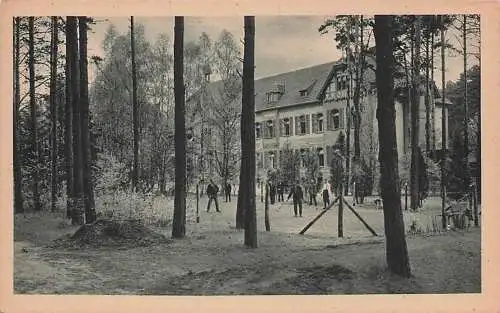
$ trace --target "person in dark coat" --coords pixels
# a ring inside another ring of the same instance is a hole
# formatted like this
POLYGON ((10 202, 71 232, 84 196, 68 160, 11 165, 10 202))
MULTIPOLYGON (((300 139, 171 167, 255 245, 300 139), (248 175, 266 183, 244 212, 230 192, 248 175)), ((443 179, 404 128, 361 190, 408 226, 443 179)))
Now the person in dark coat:
POLYGON ((207 188, 206 192, 209 199, 207 207, 207 212, 209 212, 211 203, 213 200, 215 203, 217 213, 218 212, 220 212, 218 204, 217 195, 219 191, 219 189, 217 185, 212 181, 214 180, 210 180, 210 182, 207 188))
POLYGON ((300 217, 302 217, 302 210, 303 192, 302 187, 297 183, 296 185, 291 188, 291 191, 287 199, 287 200, 291 198, 291 196, 293 200, 294 210, 295 217, 297 217, 297 208, 299 211, 300 217))
POLYGON ((270 199, 270 203, 273 205, 275 203, 276 199, 276 185, 272 182, 270 182, 269 185, 270 199))
POLYGON ((226 185, 225 192, 225 202, 231 202, 231 191, 232 187, 231 184, 227 183, 226 185))
POLYGON ((313 178, 310 183, 308 191, 309 195, 309 205, 312 205, 314 202, 314 204, 317 208, 316 191, 315 181, 313 178))
POLYGON ((278 202, 282 202, 284 201, 283 197, 284 193, 284 186, 283 182, 279 182, 277 186, 277 200, 278 202))

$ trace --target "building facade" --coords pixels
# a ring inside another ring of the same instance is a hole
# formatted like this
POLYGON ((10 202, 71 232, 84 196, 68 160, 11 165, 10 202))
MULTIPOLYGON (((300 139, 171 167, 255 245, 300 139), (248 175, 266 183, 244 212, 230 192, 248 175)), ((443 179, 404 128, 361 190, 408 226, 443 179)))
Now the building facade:
MULTIPOLYGON (((348 86, 349 82, 346 63, 341 60, 260 79, 255 81, 256 131, 256 154, 258 179, 265 179, 269 169, 278 169, 282 166, 284 150, 292 149, 301 155, 307 151, 312 151, 318 155, 320 170, 320 181, 331 177, 330 167, 334 146, 341 132, 350 136, 351 159, 353 155, 354 123, 349 120, 353 105, 352 94, 348 100, 348 86)), ((378 175, 378 125, 376 117, 377 96, 374 70, 368 68, 364 75, 364 86, 360 101, 361 122, 360 131, 361 155, 373 161, 378 175)), ((395 101, 395 117, 398 155, 402 156, 410 151, 410 126, 409 110, 402 101, 395 101)), ((441 121, 442 105, 437 91, 434 87, 430 97, 430 105, 436 107, 433 122, 436 135, 436 147, 440 150, 441 140, 441 121)), ((425 94, 420 97, 420 124, 419 131, 420 145, 425 152, 425 123, 426 119, 425 94)), ((299 176, 304 177, 305 167, 302 161, 299 176)), ((354 90, 354 82, 351 81, 350 90, 354 90)))

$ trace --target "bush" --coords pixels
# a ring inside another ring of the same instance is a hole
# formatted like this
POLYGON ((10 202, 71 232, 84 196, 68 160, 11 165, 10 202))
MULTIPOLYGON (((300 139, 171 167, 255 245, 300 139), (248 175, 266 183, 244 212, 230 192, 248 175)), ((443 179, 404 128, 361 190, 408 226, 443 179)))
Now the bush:
POLYGON ((121 221, 128 220, 140 220, 144 225, 157 226, 165 226, 170 225, 171 219, 166 209, 162 206, 154 205, 154 196, 122 191, 118 191, 113 193, 102 195, 96 198, 96 211, 97 215, 113 220, 121 221))

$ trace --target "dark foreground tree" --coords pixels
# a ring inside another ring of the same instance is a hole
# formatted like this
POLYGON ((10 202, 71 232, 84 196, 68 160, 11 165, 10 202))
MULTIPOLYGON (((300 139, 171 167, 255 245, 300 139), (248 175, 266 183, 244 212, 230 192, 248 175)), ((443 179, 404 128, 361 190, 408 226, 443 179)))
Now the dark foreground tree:
POLYGON ((379 142, 380 146, 379 155, 381 177, 380 182, 383 205, 386 242, 386 258, 389 270, 398 275, 405 277, 409 277, 411 273, 405 236, 403 217, 401 209, 401 203, 398 168, 398 158, 396 146, 395 114, 394 97, 394 84, 393 77, 394 69, 393 46, 392 30, 393 16, 376 15, 374 31, 376 46, 376 67, 377 101, 377 115, 379 134, 379 142))
POLYGON ((72 117, 73 115, 72 100, 73 96, 71 91, 71 87, 73 79, 71 71, 70 62, 72 48, 69 43, 69 39, 72 35, 71 31, 71 27, 68 27, 68 23, 71 19, 71 17, 67 17, 66 28, 65 27, 66 45, 65 50, 66 54, 65 79, 65 89, 66 103, 64 113, 65 111, 65 128, 64 141, 66 180, 67 212, 67 218, 72 218, 73 214, 73 189, 74 181, 73 170, 74 166, 73 145, 73 121, 72 117))
POLYGON ((255 44, 254 40, 255 36, 255 16, 244 16, 244 29, 245 31, 244 44, 243 76, 242 97, 241 133, 242 149, 242 154, 241 169, 247 168, 245 172, 247 176, 240 177, 240 183, 245 181, 246 189, 242 189, 240 184, 240 191, 244 193, 240 204, 244 206, 245 218, 245 245, 253 248, 257 248, 257 243, 255 187, 255 111, 254 76, 254 50, 255 44))
POLYGON ((13 54, 14 60, 13 64, 14 83, 13 124, 13 148, 14 156, 13 161, 14 183, 14 213, 24 213, 22 187, 22 174, 21 169, 22 161, 18 142, 20 133, 19 128, 20 95, 20 75, 19 71, 20 61, 20 17, 14 18, 13 54))
POLYGON ((414 35, 412 39, 414 40, 414 48, 412 64, 412 79, 413 85, 411 91, 412 96, 411 99, 411 157, 410 180, 411 200, 411 209, 416 211, 420 203, 419 194, 419 171, 418 167, 419 163, 419 135, 420 117, 419 119, 420 111, 419 105, 420 99, 420 47, 420 37, 421 33, 420 28, 420 16, 416 16, 413 21, 414 25, 413 30, 414 35))
POLYGON ((82 224, 84 220, 83 217, 85 203, 84 199, 83 178, 82 138, 81 124, 80 81, 80 74, 78 48, 78 27, 77 18, 73 16, 68 16, 66 25, 67 33, 66 43, 69 48, 69 53, 66 57, 66 61, 69 65, 71 80, 70 88, 72 113, 73 157, 73 168, 72 221, 73 224, 82 224))
POLYGON ((80 58, 79 62, 80 68, 80 93, 81 99, 80 106, 81 140, 83 183, 83 188, 85 211, 85 219, 86 223, 93 223, 96 219, 96 214, 94 204, 94 196, 91 171, 91 159, 90 136, 89 126, 90 122, 89 113, 88 75, 87 46, 87 42, 88 18, 84 16, 79 18, 79 46, 80 58))
POLYGON ((174 85, 175 107, 175 133, 174 137, 175 145, 175 180, 174 211, 172 233, 172 237, 177 238, 183 238, 185 234, 186 194, 186 147, 185 124, 185 93, 183 63, 184 37, 184 17, 180 16, 176 16, 174 30, 174 85))
POLYGON ((56 209, 57 191, 57 163, 58 159, 57 138, 57 106, 56 102, 57 82, 58 48, 59 44, 58 33, 58 17, 56 16, 51 17, 52 22, 51 29, 51 43, 50 66, 50 93, 49 100, 50 98, 51 126, 51 138, 50 136, 51 144, 51 210, 53 213, 56 209))
POLYGON ((30 111, 31 113, 31 131, 32 147, 34 159, 33 172, 33 191, 34 211, 41 211, 41 204, 39 190, 40 181, 39 166, 39 154, 37 125, 37 121, 36 119, 37 115, 35 85, 36 73, 35 73, 34 40, 34 17, 28 17, 29 45, 28 56, 29 78, 30 111))

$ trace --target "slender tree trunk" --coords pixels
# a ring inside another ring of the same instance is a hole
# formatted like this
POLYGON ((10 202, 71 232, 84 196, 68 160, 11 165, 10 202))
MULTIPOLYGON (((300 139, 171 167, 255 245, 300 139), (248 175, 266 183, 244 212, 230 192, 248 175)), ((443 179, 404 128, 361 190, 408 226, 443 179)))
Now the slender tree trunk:
POLYGON ((445 44, 444 21, 444 17, 442 14, 440 17, 440 25, 441 47, 441 61, 442 95, 442 112, 441 121, 442 133, 441 168, 441 185, 442 207, 442 225, 443 229, 446 229, 446 219, 445 215, 446 197, 446 170, 447 148, 446 109, 445 100, 446 87, 445 66, 445 44))
POLYGON ((381 16, 376 15, 374 31, 376 46, 380 48, 376 50, 376 82, 378 91, 377 96, 377 113, 380 149, 379 154, 381 177, 381 192, 383 203, 385 233, 386 237, 386 257, 389 270, 398 275, 405 277, 411 276, 401 205, 401 198, 399 184, 398 161, 396 142, 394 95, 394 85, 393 78, 394 68, 392 35, 392 16, 385 15, 381 16))
POLYGON ((416 16, 414 23, 414 57, 412 67, 413 84, 412 93, 411 118, 411 167, 410 171, 411 207, 412 210, 416 210, 419 206, 419 186, 418 182, 419 174, 419 131, 420 121, 419 117, 420 113, 419 105, 420 99, 420 45, 420 16, 416 16))
POLYGON ((136 71, 135 48, 134 25, 134 18, 135 17, 131 16, 130 24, 131 26, 131 47, 132 69, 132 85, 133 120, 133 147, 134 151, 132 179, 132 186, 134 191, 137 191, 138 185, 139 167, 138 163, 139 139, 138 111, 137 98, 137 86, 136 71))
POLYGON ((410 71, 407 64, 406 53, 404 55, 404 66, 405 74, 406 88, 407 96, 403 114, 403 134, 404 150, 405 155, 408 153, 408 149, 411 145, 409 144, 410 138, 409 127, 409 118, 410 114, 409 114, 411 103, 412 87, 410 81, 410 71))
POLYGON ((463 19, 463 35, 462 33, 463 39, 463 60, 464 82, 464 118, 463 122, 464 132, 464 158, 465 180, 464 184, 468 191, 469 189, 470 180, 469 173, 469 166, 468 157, 469 153, 468 132, 468 89, 467 91, 468 86, 467 63, 467 37, 466 33, 467 29, 466 25, 467 21, 467 16, 468 15, 464 14, 463 19))
MULTIPOLYGON (((355 52, 357 61, 355 65, 355 84, 353 98, 353 102, 355 114, 354 123, 354 159, 359 162, 361 154, 360 147, 360 121, 361 117, 360 106, 360 101, 362 78, 362 74, 363 62, 362 58, 363 50, 362 46, 363 44, 363 30, 361 24, 362 20, 357 21, 356 29, 360 32, 358 41, 358 34, 355 35, 356 39, 355 52)), ((358 186, 360 182, 356 181, 356 186, 358 186)))
POLYGON ((74 198, 73 224, 84 224, 84 211, 85 205, 83 183, 83 164, 82 137, 81 108, 79 64, 78 43, 78 27, 77 18, 73 16, 68 17, 66 26, 68 30, 67 44, 70 48, 69 66, 71 73, 71 87, 73 115, 72 121, 73 123, 73 144, 74 166, 73 170, 74 180, 73 194, 74 198))
POLYGON ((51 211, 56 212, 57 190, 57 159, 58 161, 57 152, 57 119, 58 121, 57 112, 56 93, 57 87, 58 43, 58 16, 52 16, 51 39, 50 71, 50 100, 51 122, 51 211))
POLYGON ((22 160, 18 145, 19 135, 20 86, 20 77, 19 72, 20 60, 19 56, 20 52, 20 17, 13 18, 14 33, 13 40, 13 52, 14 60, 13 64, 14 82, 14 92, 13 115, 13 150, 14 154, 13 158, 14 186, 14 213, 24 213, 23 201, 24 202, 22 190, 22 160))
POLYGON ((430 131, 431 133, 430 126, 430 110, 431 112, 430 103, 430 96, 429 67, 429 50, 430 38, 428 33, 426 37, 425 48, 425 55, 426 62, 425 75, 426 75, 425 82, 425 106, 426 118, 425 129, 426 151, 426 155, 429 156, 431 150, 430 131))
MULTIPOLYGON (((74 203, 73 204, 74 196, 74 166, 73 143, 73 109, 72 105, 73 99, 73 95, 71 89, 72 81, 76 78, 72 76, 71 59, 72 48, 69 43, 71 42, 70 37, 74 35, 70 28, 66 27, 66 63, 65 70, 66 81, 65 90, 66 94, 65 117, 65 154, 66 176, 67 213, 67 218, 73 219, 74 203)), ((67 25, 71 18, 72 17, 67 17, 67 25)))
POLYGON ((351 157, 350 159, 351 153, 351 129, 352 125, 351 103, 350 104, 351 96, 351 89, 352 75, 350 59, 350 49, 348 48, 346 52, 347 56, 346 62, 347 62, 348 79, 347 88, 347 97, 346 110, 345 114, 347 119, 346 126, 346 139, 345 154, 345 158, 346 174, 344 178, 345 180, 344 190, 345 196, 348 196, 349 191, 350 171, 351 157))
POLYGON ((177 238, 181 238, 185 236, 186 195, 186 147, 185 114, 185 98, 184 75, 183 66, 184 62, 183 58, 184 44, 184 16, 175 16, 174 39, 174 72, 175 106, 175 186, 174 211, 172 233, 172 237, 177 238))
POLYGON ((31 112, 32 140, 32 147, 34 155, 33 184, 34 211, 41 211, 41 204, 39 190, 40 178, 39 167, 40 165, 38 139, 37 122, 36 120, 37 116, 36 105, 35 82, 36 76, 35 69, 34 46, 34 17, 28 17, 29 37, 29 58, 28 62, 29 70, 29 83, 30 105, 31 112))
POLYGON ((90 134, 89 129, 90 120, 89 115, 88 77, 87 44, 87 17, 79 17, 79 26, 80 78, 81 108, 81 114, 80 118, 81 124, 81 146, 82 152, 83 178, 83 187, 85 211, 85 217, 86 223, 93 223, 96 219, 96 214, 93 202, 93 188, 91 172, 90 134))
POLYGON ((430 61, 432 89, 430 93, 431 93, 431 119, 432 123, 431 128, 431 137, 432 135, 431 142, 432 156, 435 161, 436 155, 436 129, 435 124, 436 126, 435 115, 435 105, 434 86, 435 82, 434 81, 434 31, 432 31, 431 34, 431 45, 430 43, 431 48, 430 50, 431 56, 430 61))
POLYGON ((254 82, 255 62, 254 58, 255 44, 255 16, 244 16, 244 23, 245 34, 244 43, 243 79, 242 92, 242 131, 242 158, 243 166, 248 167, 247 172, 248 176, 243 179, 247 181, 247 190, 245 190, 246 195, 243 199, 245 208, 245 237, 244 241, 245 245, 253 248, 257 248, 257 237, 255 179, 256 166, 255 159, 255 95, 254 82))

